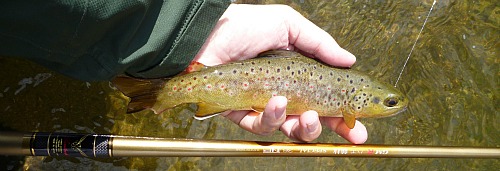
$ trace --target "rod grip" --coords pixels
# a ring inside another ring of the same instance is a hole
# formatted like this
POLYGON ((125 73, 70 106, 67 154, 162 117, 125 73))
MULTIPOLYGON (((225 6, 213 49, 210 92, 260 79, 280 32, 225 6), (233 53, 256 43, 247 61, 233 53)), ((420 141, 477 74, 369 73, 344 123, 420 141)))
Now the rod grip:
POLYGON ((112 136, 108 135, 61 133, 53 133, 37 132, 29 134, 4 132, 0 132, 0 155, 9 155, 54 156, 90 157, 111 157, 111 143, 112 136))
POLYGON ((34 133, 31 138, 30 144, 32 155, 37 156, 61 156, 84 157, 111 157, 110 154, 111 154, 110 141, 112 137, 108 135, 86 134, 77 134, 55 133, 34 133))

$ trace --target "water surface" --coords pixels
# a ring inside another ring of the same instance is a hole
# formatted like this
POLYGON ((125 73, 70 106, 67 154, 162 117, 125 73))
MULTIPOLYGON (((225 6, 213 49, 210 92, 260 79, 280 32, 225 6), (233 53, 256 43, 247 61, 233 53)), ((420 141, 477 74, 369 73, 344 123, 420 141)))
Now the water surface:
MULTIPOLYGON (((398 86, 411 99, 408 111, 394 117, 378 119, 361 119, 369 131, 368 144, 500 147, 499 87, 500 17, 500 4, 496 1, 460 1, 444 0, 437 2, 398 86)), ((0 59, 1 76, 0 85, 0 96, 1 126, 4 130, 90 133, 166 137, 239 140, 290 141, 279 132, 267 137, 254 135, 241 129, 231 122, 221 117, 203 121, 192 120, 192 111, 185 109, 177 109, 161 116, 145 112, 129 115, 124 114, 126 99, 106 82, 87 83, 68 78, 26 61, 4 57, 0 59)), ((357 62, 352 68, 367 73, 383 81, 394 84, 404 62, 416 38, 431 5, 432 0, 420 1, 331 1, 327 0, 263 1, 256 0, 250 3, 275 3, 288 4, 332 35, 339 44, 357 56, 357 62)), ((345 158, 256 158, 192 157, 148 158, 133 157, 105 159, 42 157, 25 157, 19 165, 17 158, 10 158, 3 168, 58 170, 111 170, 137 169, 142 170, 294 170, 409 170, 468 170, 472 168, 479 170, 491 170, 500 168, 499 159, 389 159, 345 158)), ((325 129, 317 142, 328 143, 348 143, 337 135, 325 129)))

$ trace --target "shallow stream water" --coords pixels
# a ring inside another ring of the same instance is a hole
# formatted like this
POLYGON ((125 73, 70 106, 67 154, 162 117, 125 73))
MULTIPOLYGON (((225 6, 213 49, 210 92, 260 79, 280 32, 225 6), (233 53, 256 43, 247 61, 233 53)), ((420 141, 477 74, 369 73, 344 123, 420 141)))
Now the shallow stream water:
MULTIPOLYGON (((500 2, 492 0, 486 1, 463 1, 443 0, 437 2, 397 87, 411 99, 407 112, 392 117, 377 119, 361 119, 369 131, 368 144, 496 147, 500 147, 499 79, 500 47, 500 2)), ((87 83, 71 79, 24 60, 0 57, 0 114, 1 130, 90 133, 143 136, 262 141, 291 141, 278 132, 270 136, 257 136, 245 131, 222 117, 201 121, 193 120, 191 111, 186 109, 172 110, 168 114, 156 115, 147 112, 125 115, 126 99, 106 82, 87 83)), ((432 4, 433 0, 415 1, 371 1, 289 0, 285 1, 236 1, 240 3, 275 3, 288 4, 333 36, 340 45, 357 56, 357 62, 352 69, 363 71, 383 81, 394 84, 432 4)), ((443 170, 499 170, 500 164, 499 159, 472 159, 326 158, 295 158, 277 157, 273 158, 249 157, 169 157, 151 158, 131 157, 104 159, 42 157, 3 157, 0 169, 57 170, 252 170, 443 170)), ((337 135, 325 129, 322 135, 314 142, 329 143, 348 143, 337 135)))

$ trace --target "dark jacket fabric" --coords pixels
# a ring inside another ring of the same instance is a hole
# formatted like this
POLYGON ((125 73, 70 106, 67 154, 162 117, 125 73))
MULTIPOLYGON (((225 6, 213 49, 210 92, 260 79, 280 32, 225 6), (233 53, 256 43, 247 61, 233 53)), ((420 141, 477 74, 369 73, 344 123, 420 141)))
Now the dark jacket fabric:
POLYGON ((127 74, 135 77, 148 78, 168 77, 176 74, 184 69, 196 55, 218 20, 230 3, 230 0, 146 0, 142 1, 126 0, 111 1, 95 0, 8 0, 0 2, 0 56, 21 57, 31 60, 46 67, 72 77, 86 81, 109 80, 119 74, 127 74))

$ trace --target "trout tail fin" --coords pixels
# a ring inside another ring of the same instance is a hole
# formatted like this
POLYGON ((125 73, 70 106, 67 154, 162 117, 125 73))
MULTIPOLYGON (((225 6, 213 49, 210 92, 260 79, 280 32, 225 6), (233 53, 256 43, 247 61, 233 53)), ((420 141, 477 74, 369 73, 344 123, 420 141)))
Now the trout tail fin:
POLYGON ((115 87, 119 89, 123 94, 131 99, 128 105, 127 113, 133 113, 141 111, 145 109, 151 108, 156 102, 157 96, 161 88, 165 81, 165 79, 141 79, 124 76, 118 76, 111 81, 115 87))

